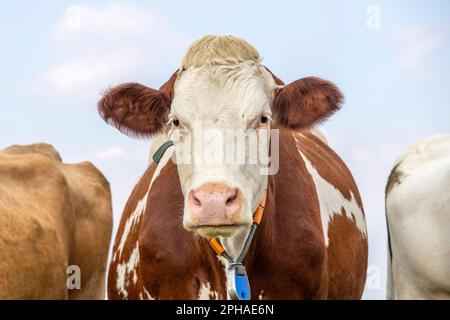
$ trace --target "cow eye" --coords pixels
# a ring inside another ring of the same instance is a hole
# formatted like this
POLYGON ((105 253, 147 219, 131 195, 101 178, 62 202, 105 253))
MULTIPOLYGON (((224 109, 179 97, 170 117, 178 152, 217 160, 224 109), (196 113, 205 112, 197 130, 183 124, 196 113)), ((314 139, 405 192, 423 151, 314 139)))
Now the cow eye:
POLYGON ((173 119, 172 122, 174 126, 179 127, 180 123, 181 122, 177 119, 173 119))
POLYGON ((263 115, 262 115, 260 119, 260 121, 262 124, 266 124, 269 120, 269 118, 267 116, 263 115))

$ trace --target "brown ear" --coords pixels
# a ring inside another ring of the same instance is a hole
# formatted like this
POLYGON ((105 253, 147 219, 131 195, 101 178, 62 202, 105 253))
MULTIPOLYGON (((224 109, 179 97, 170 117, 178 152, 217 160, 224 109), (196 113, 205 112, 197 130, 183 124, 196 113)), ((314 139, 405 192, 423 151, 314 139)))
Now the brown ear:
POLYGON ((143 137, 150 136, 161 130, 167 120, 167 116, 171 105, 171 100, 166 93, 161 91, 152 89, 137 83, 126 83, 115 87, 106 92, 102 99, 98 102, 98 110, 102 118, 108 123, 112 125, 125 134, 134 136, 143 137))
POLYGON ((177 78, 178 74, 178 70, 176 71, 175 71, 168 81, 161 86, 159 90, 163 92, 172 100, 174 95, 174 92, 175 82, 177 78))
POLYGON ((108 123, 112 125, 125 134, 140 137, 147 137, 156 133, 162 129, 167 121, 167 116, 169 112, 174 90, 174 86, 177 76, 176 71, 167 82, 158 90, 152 89, 137 83, 126 83, 115 87, 106 92, 102 99, 98 102, 98 110, 102 118, 108 123))
POLYGON ((328 81, 313 77, 307 77, 295 81, 282 88, 275 97, 273 106, 275 119, 279 124, 291 129, 298 129, 303 128, 317 124, 325 120, 341 107, 343 100, 343 96, 337 87, 332 83, 328 81))
POLYGON ((265 66, 263 67, 269 72, 273 79, 275 83, 275 84, 280 86, 284 85, 284 82, 272 73, 270 69, 265 66))

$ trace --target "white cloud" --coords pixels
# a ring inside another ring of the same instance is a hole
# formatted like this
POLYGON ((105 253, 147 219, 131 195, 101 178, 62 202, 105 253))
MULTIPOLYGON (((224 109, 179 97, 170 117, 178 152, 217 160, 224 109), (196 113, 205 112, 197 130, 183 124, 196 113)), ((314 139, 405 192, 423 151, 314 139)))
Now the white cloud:
POLYGON ((125 154, 125 150, 122 148, 118 146, 114 146, 112 147, 104 150, 100 150, 95 153, 95 157, 102 160, 107 160, 121 157, 122 156, 125 154))
POLYGON ((177 67, 185 48, 185 44, 180 35, 156 12, 146 7, 140 8, 123 4, 115 4, 100 8, 87 5, 70 6, 55 26, 52 36, 56 52, 59 56, 58 62, 50 66, 37 77, 31 85, 27 88, 29 92, 40 95, 55 95, 70 99, 91 101, 98 98, 101 91, 110 86, 125 81, 146 81, 156 86, 166 80, 177 67))
POLYGON ((397 58, 400 66, 406 70, 415 72, 421 75, 425 70, 425 61, 428 56, 444 44, 449 38, 449 33, 440 29, 427 26, 402 26, 394 29, 393 34, 393 38, 395 42, 397 58))

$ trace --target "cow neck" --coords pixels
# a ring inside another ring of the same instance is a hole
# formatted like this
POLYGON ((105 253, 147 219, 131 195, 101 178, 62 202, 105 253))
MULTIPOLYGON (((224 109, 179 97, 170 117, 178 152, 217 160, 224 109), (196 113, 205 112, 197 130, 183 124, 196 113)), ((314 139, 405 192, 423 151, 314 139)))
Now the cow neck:
MULTIPOLYGON (((253 222, 245 241, 241 252, 236 260, 236 261, 228 254, 223 246, 217 238, 208 239, 210 245, 219 257, 223 257, 230 263, 230 267, 228 267, 226 272, 227 282, 227 292, 231 299, 236 300, 249 300, 251 297, 251 291, 246 271, 243 262, 248 252, 257 228, 261 222, 265 210, 269 185, 269 178, 267 184, 259 203, 253 214, 253 222)), ((173 141, 169 140, 158 148, 158 149, 153 156, 153 160, 158 164, 167 149, 174 145, 173 141)))
POLYGON ((218 256, 225 258, 230 264, 234 264, 238 263, 241 264, 246 256, 250 247, 252 240, 257 229, 261 221, 263 216, 267 198, 267 186, 264 192, 258 205, 258 206, 254 212, 253 217, 253 222, 244 244, 243 248, 241 252, 235 262, 233 259, 227 252, 224 247, 217 238, 210 238, 209 243, 218 256))
POLYGON ((266 205, 268 184, 264 191, 261 199, 253 215, 253 223, 247 236, 241 252, 235 261, 232 257, 231 257, 217 238, 213 238, 209 239, 209 243, 216 253, 218 257, 222 257, 228 261, 229 265, 225 270, 226 280, 226 289, 228 297, 233 300, 250 300, 251 296, 251 289, 245 266, 244 266, 243 261, 247 254, 256 231, 256 230, 262 219, 266 205))

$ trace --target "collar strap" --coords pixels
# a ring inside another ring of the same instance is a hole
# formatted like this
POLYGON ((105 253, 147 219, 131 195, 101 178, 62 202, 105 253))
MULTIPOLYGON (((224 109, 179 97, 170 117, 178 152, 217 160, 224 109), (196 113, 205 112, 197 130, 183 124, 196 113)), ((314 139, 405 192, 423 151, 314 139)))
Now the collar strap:
POLYGON ((157 149, 152 158, 155 163, 159 164, 159 163, 165 152, 168 148, 174 145, 174 143, 172 140, 168 140, 157 149))
POLYGON ((263 216, 264 210, 266 205, 267 195, 267 188, 266 188, 258 206, 254 213, 253 218, 253 223, 244 245, 243 249, 236 262, 232 259, 221 244, 217 238, 213 238, 209 239, 209 243, 218 256, 222 256, 232 264, 237 262, 238 263, 242 263, 247 253, 254 235, 258 226, 260 223, 263 216))

